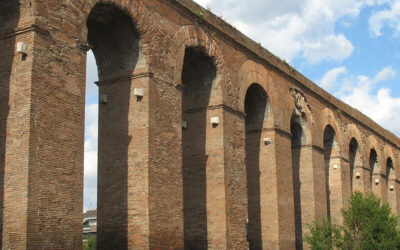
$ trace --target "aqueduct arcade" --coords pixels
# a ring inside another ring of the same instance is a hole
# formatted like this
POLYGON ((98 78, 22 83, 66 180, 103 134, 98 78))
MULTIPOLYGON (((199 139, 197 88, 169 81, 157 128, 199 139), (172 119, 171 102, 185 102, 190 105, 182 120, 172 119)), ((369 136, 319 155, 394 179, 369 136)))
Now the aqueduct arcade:
POLYGON ((395 213, 399 213, 400 195, 400 140, 367 117, 327 93, 284 62, 211 13, 189 0, 8 0, 0 3, 0 148, 0 236, 2 249, 80 249, 82 244, 83 160, 86 51, 94 51, 99 72, 98 228, 98 249, 266 249, 302 249, 305 225, 316 219, 327 217, 340 221, 340 209, 345 207, 352 191, 373 192, 390 204, 395 213), (27 46, 27 51, 20 51, 21 42, 27 46))

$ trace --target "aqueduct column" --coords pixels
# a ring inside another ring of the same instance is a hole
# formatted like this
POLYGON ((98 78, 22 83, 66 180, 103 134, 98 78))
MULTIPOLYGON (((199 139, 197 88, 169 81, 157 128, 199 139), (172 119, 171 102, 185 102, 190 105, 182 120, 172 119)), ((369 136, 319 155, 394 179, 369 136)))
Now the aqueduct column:
POLYGON ((150 14, 135 1, 130 2, 126 1, 119 6, 112 4, 97 3, 92 9, 87 22, 88 32, 88 42, 93 48, 99 70, 99 134, 98 209, 98 249, 129 249, 184 248, 183 212, 182 155, 181 140, 182 136, 180 90, 169 80, 162 77, 166 68, 154 66, 152 60, 155 56, 154 47, 162 48, 163 44, 149 45, 155 35, 143 30, 151 24, 150 14), (132 11, 127 13, 127 9, 132 11))
MULTIPOLYGON (((39 1, 1 1, 0 12, 7 13, 1 31, 0 56, 2 99, 0 104, 1 120, 1 172, 0 176, 2 201, 2 249, 80 249, 82 245, 82 223, 83 164, 86 50, 86 18, 93 6, 90 1, 39 1), (16 52, 17 42, 22 42, 28 49, 16 52)), ((99 85, 101 94, 99 151, 100 155, 99 182, 103 184, 99 190, 99 224, 107 225, 108 220, 121 228, 106 227, 98 233, 118 243, 117 248, 183 248, 182 181, 181 151, 180 146, 181 117, 179 91, 172 83, 156 77, 148 70, 127 73, 110 68, 114 75, 105 74, 109 65, 117 65, 108 61, 102 69, 99 85), (135 93, 136 87, 144 96, 140 99, 135 93), (111 218, 105 216, 118 214, 111 218)), ((105 44, 97 45, 98 50, 96 56, 98 62, 109 60, 105 44), (100 59, 102 51, 107 55, 100 59)), ((128 66, 132 61, 118 61, 117 66, 128 66)), ((108 246, 99 241, 101 249, 108 246)), ((124 5, 134 4, 125 0, 124 5)), ((125 5, 125 9, 134 10, 125 5)), ((139 59, 137 65, 142 65, 139 59)))
MULTIPOLYGON (((83 161, 85 78, 85 67, 86 61, 85 52, 67 27, 76 25, 68 18, 61 23, 57 21, 46 23, 46 18, 38 19, 32 15, 37 4, 30 1, 2 1, 0 5, 0 15, 5 18, 4 25, 0 27, 1 107, 1 155, 2 235, 2 249, 56 249, 79 249, 82 245, 81 223, 82 219, 83 161)), ((44 16, 46 8, 40 8, 44 16)))

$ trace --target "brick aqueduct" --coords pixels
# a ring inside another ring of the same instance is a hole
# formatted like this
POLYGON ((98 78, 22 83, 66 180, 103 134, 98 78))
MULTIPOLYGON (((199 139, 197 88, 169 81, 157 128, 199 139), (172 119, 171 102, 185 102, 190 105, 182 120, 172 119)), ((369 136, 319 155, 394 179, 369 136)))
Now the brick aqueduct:
POLYGON ((80 249, 82 244, 83 165, 86 51, 93 49, 99 70, 99 85, 98 244, 100 249, 285 249, 302 248, 302 234, 307 231, 306 224, 324 217, 340 220, 340 209, 346 206, 352 190, 377 193, 398 214, 400 201, 400 140, 359 112, 331 96, 287 64, 214 15, 189 0, 8 0, 0 2, 0 206, 1 244, 3 249, 80 249))

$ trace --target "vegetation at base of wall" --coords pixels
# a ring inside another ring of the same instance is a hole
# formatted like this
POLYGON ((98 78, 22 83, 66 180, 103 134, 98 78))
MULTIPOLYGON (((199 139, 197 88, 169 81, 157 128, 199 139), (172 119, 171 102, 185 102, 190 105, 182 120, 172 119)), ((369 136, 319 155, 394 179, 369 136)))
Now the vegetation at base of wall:
POLYGON ((325 220, 321 222, 315 222, 309 226, 310 233, 305 236, 305 242, 309 244, 311 248, 316 250, 323 249, 341 249, 345 250, 372 249, 400 249, 400 230, 398 226, 398 218, 392 214, 389 204, 385 203, 381 205, 381 200, 375 195, 370 193, 365 196, 360 192, 355 192, 350 199, 350 205, 348 209, 342 210, 343 221, 343 225, 338 225, 325 220))
POLYGON ((96 250, 97 248, 97 236, 90 236, 88 237, 87 237, 83 243, 83 250, 96 250))
POLYGON ((342 239, 342 228, 338 225, 329 222, 329 221, 325 219, 321 222, 314 222, 310 227, 310 234, 305 236, 305 241, 314 249, 322 249, 326 250, 331 249, 340 249, 342 245, 343 240, 342 239))

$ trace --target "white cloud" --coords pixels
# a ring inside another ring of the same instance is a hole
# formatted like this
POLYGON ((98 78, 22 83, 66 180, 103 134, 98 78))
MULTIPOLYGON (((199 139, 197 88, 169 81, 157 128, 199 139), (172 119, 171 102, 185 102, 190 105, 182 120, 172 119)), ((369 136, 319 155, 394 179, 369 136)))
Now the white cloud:
POLYGON ((389 89, 385 88, 379 88, 379 84, 385 81, 392 79, 396 76, 396 71, 391 67, 385 67, 373 76, 357 75, 351 75, 347 73, 347 68, 341 67, 329 71, 324 75, 321 81, 321 86, 325 85, 338 90, 335 94, 338 98, 342 100, 351 106, 359 110, 366 115, 382 126, 400 136, 400 129, 397 125, 400 124, 400 98, 393 97, 389 89))
POLYGON ((342 60, 348 58, 353 52, 354 48, 352 44, 344 35, 341 34, 336 36, 332 35, 325 36, 318 41, 313 41, 304 44, 304 56, 312 63, 316 63, 327 59, 338 60, 342 60))
POLYGON ((95 209, 97 206, 97 149, 98 127, 98 105, 97 103, 98 87, 93 83, 98 81, 98 76, 96 62, 92 51, 88 51, 87 55, 86 78, 86 98, 87 104, 85 108, 85 132, 84 155, 84 210, 95 209))
POLYGON ((391 131, 400 136, 400 129, 397 124, 400 124, 400 98, 394 98, 391 94, 390 90, 386 88, 382 88, 377 90, 376 94, 373 93, 372 90, 367 87, 362 88, 356 88, 353 92, 348 94, 341 97, 343 101, 354 107, 358 109, 365 114, 375 121, 383 127, 391 131))
POLYGON ((296 57, 301 57, 305 59, 310 63, 318 63, 325 60, 343 60, 347 58, 352 54, 354 47, 351 42, 342 34, 335 32, 335 25, 340 21, 349 25, 348 21, 357 18, 362 9, 366 6, 379 5, 384 3, 388 0, 306 0, 302 1, 294 0, 269 1, 259 0, 245 1, 239 0, 205 0, 196 2, 205 2, 215 12, 255 41, 260 43, 270 51, 288 61, 292 60, 296 57))
POLYGON ((346 68, 344 67, 337 67, 339 68, 335 68, 327 72, 320 81, 320 86, 329 91, 333 89, 337 83, 337 78, 341 75, 347 72, 346 68))
POLYGON ((369 22, 370 29, 373 34, 377 36, 381 36, 382 34, 382 29, 386 26, 389 28, 393 29, 393 33, 396 35, 400 35, 400 1, 390 1, 389 7, 386 9, 379 11, 375 13, 370 17, 369 22))
POLYGON ((341 25, 350 26, 352 20, 358 17, 364 7, 382 5, 391 1, 389 0, 306 0, 302 1, 294 0, 269 1, 259 0, 245 1, 239 0, 198 0, 196 1, 204 6, 210 6, 212 11, 221 16, 255 41, 260 43, 269 50, 278 56, 288 61, 292 61, 295 57, 301 57, 311 63, 318 63, 325 60, 331 60, 340 61, 346 59, 352 54, 354 47, 350 40, 343 34, 335 32, 335 25, 341 25))
POLYGON ((86 114, 85 125, 85 133, 84 156, 84 210, 92 209, 96 208, 97 204, 97 152, 98 130, 98 104, 90 104, 86 105, 85 116, 86 114))
POLYGON ((86 114, 85 112, 86 117, 85 126, 86 126, 85 143, 84 147, 85 149, 85 156, 84 160, 85 172, 85 176, 93 177, 97 177, 97 150, 98 128, 98 104, 91 104, 86 106, 86 114))
POLYGON ((210 2, 212 0, 197 0, 194 2, 196 2, 201 5, 205 8, 209 7, 207 6, 210 2))
POLYGON ((391 66, 383 68, 380 72, 378 72, 372 80, 371 83, 373 84, 388 80, 396 76, 396 72, 391 66))
POLYGON ((98 74, 96 62, 93 52, 91 50, 87 52, 87 58, 86 73, 87 71, 86 78, 86 94, 87 96, 96 95, 98 92, 98 88, 95 84, 96 81, 98 81, 98 74))

